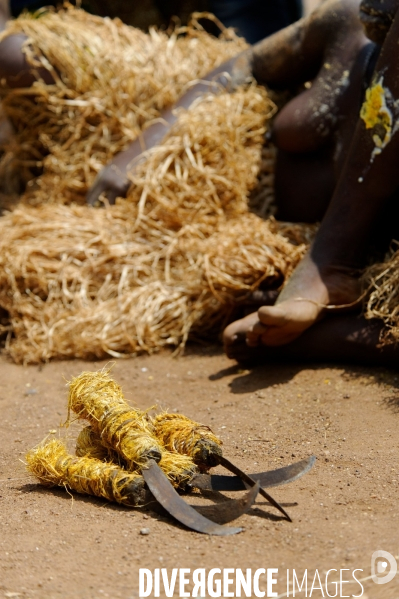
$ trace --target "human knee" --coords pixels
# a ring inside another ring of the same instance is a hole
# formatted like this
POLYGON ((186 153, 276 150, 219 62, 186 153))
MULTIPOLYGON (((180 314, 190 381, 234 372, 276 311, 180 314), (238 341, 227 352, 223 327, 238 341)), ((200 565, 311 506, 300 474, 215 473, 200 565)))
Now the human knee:
POLYGON ((20 71, 26 67, 26 60, 22 50, 23 45, 27 38, 24 34, 16 34, 5 37, 0 44, 0 68, 2 77, 14 76, 18 75, 20 71))

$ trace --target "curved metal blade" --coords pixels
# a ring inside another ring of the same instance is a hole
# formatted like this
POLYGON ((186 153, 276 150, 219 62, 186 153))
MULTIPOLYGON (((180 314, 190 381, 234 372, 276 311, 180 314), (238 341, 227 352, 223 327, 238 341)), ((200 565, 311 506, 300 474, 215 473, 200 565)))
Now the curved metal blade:
MULTIPOLYGON (((254 486, 256 483, 253 479, 223 456, 217 456, 217 459, 220 465, 221 465, 241 478, 244 482, 250 486, 254 486)), ((260 488, 259 493, 266 499, 279 511, 285 516, 288 521, 292 522, 292 520, 288 514, 281 505, 268 494, 264 489, 260 488)))
POLYGON ((242 528, 234 528, 224 527, 209 520, 200 514, 191 506, 184 501, 178 494, 154 460, 149 460, 145 468, 142 469, 142 475, 150 490, 158 502, 177 520, 189 528, 201 533, 213 535, 224 536, 236 534, 242 532, 242 528))
MULTIPOLYGON (((298 479, 308 472, 314 465, 316 461, 316 457, 312 456, 308 458, 285 467, 274 470, 258 473, 248 474, 252 479, 260 482, 261 488, 269 488, 290 483, 298 479)), ((199 474, 195 474, 190 482, 190 486, 204 490, 213 491, 239 491, 244 490, 248 487, 239 476, 199 474)))
POLYGON ((249 491, 249 492, 239 499, 234 499, 218 504, 202 506, 193 506, 195 510, 204 516, 220 524, 226 524, 238 518, 247 512, 253 505, 260 489, 259 481, 249 491))

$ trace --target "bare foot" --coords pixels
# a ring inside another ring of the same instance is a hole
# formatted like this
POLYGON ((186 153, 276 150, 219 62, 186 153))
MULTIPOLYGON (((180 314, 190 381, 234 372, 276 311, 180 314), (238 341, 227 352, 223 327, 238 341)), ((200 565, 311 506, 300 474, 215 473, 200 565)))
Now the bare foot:
POLYGON ((326 317, 311 327, 292 343, 278 347, 268 347, 264 345, 257 347, 247 347, 244 333, 236 333, 236 341, 226 347, 228 357, 246 365, 269 364, 278 362, 315 363, 343 363, 390 367, 397 370, 399 366, 399 346, 393 343, 381 345, 380 338, 384 326, 381 320, 366 320, 357 314, 333 314, 326 317))
POLYGON ((339 309, 356 302, 359 297, 359 289, 358 282, 351 269, 344 267, 329 267, 321 268, 316 266, 309 253, 305 257, 295 271, 278 298, 275 306, 263 306, 255 313, 249 315, 244 318, 229 325, 224 332, 224 341, 227 353, 230 345, 234 344, 238 337, 245 335, 247 345, 254 348, 260 344, 268 346, 278 346, 287 344, 293 341, 324 315, 327 306, 335 306, 339 309))

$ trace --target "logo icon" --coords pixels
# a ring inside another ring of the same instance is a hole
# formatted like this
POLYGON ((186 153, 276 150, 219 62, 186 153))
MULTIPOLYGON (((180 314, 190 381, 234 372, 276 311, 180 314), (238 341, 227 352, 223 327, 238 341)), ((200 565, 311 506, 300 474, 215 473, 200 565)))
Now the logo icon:
POLYGON ((394 579, 397 573, 398 567, 397 562, 393 555, 387 552, 382 550, 378 550, 372 554, 371 563, 371 574, 373 582, 377 584, 386 584, 394 579), (385 574, 382 576, 380 575, 385 574))

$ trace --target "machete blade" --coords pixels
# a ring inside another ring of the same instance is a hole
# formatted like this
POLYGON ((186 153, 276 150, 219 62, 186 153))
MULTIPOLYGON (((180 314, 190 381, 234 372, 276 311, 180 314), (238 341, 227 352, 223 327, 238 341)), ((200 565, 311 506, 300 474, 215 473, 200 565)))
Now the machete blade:
POLYGON ((177 520, 189 528, 198 532, 211 535, 225 536, 236 534, 242 532, 242 528, 236 528, 224 527, 209 520, 196 511, 193 507, 185 502, 176 491, 154 460, 149 460, 142 472, 144 479, 150 490, 158 502, 177 520))
MULTIPOLYGON (((310 457, 285 467, 274 470, 258 473, 254 473, 249 475, 253 480, 259 481, 261 488, 269 488, 290 483, 298 479, 311 470, 316 461, 316 456, 310 457)), ((195 474, 190 482, 190 486, 203 490, 212 491, 239 491, 244 490, 248 487, 239 476, 199 474, 195 474)))
MULTIPOLYGON (((220 465, 224 466, 224 467, 238 476, 248 485, 252 487, 257 483, 249 476, 232 463, 226 458, 222 456, 217 456, 218 461, 220 465)), ((292 522, 292 520, 288 514, 281 505, 268 494, 264 489, 260 488, 259 493, 270 503, 279 511, 285 516, 288 521, 292 522)))

